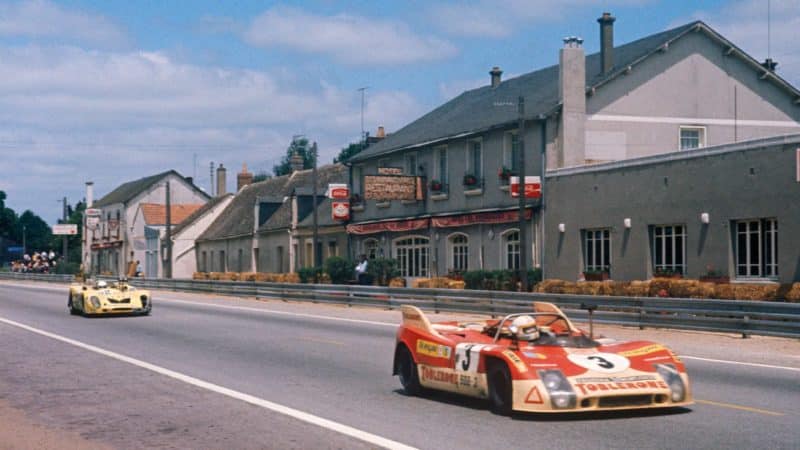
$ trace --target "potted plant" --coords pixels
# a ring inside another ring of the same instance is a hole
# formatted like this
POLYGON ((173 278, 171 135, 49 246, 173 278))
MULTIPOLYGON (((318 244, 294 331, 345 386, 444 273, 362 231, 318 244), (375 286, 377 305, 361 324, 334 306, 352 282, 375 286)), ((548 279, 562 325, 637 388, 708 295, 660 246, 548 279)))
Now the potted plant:
POLYGON ((585 281, 605 281, 609 279, 610 275, 608 269, 592 269, 588 270, 584 270, 583 274, 585 281))
POLYGON ((478 182, 478 180, 476 176, 471 174, 465 174, 463 178, 463 182, 464 186, 468 187, 472 187, 477 186, 478 182))
POLYGON ((509 181, 511 176, 513 176, 513 172, 508 168, 504 166, 498 171, 498 176, 502 183, 503 184, 508 184, 509 181))
POLYGON ((714 269, 712 265, 706 265, 706 273, 699 278, 699 281, 704 282, 709 282, 717 284, 727 283, 731 282, 729 276, 724 275, 720 272, 714 269))
POLYGON ((431 180, 430 185, 430 187, 431 191, 436 192, 441 192, 443 189, 443 184, 438 180, 431 180))
POLYGON ((359 205, 362 203, 362 199, 360 195, 356 193, 355 193, 351 195, 350 199, 350 203, 353 205, 359 205))
POLYGON ((659 267, 654 270, 654 278, 664 278, 679 279, 683 278, 682 270, 678 268, 673 268, 659 267))

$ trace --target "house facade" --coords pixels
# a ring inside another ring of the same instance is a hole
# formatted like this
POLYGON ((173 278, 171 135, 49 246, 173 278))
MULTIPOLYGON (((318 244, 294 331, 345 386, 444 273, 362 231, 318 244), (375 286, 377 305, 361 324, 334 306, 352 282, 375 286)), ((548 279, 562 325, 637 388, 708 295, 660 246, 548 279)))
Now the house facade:
POLYGON ((170 191, 170 204, 175 205, 203 205, 209 200, 209 196, 187 179, 174 170, 165 172, 125 183, 119 186, 96 201, 93 201, 93 183, 87 183, 87 208, 96 211, 97 215, 85 216, 82 240, 82 263, 87 273, 102 273, 116 275, 125 274, 125 270, 129 262, 139 260, 144 266, 148 256, 153 250, 149 248, 144 217, 137 222, 136 217, 140 210, 139 205, 145 203, 165 205, 166 201, 168 182, 170 191))
MULTIPOLYGON (((613 46, 614 18, 605 13, 600 19, 601 52, 586 56, 579 38, 566 39, 559 56, 559 64, 504 81, 498 68, 491 70, 489 85, 465 92, 349 160, 355 201, 349 231, 353 253, 397 258, 403 277, 422 277, 476 269, 515 269, 520 267, 520 232, 525 236, 527 259, 525 266, 542 266, 546 277, 576 278, 586 268, 575 255, 589 247, 586 242, 570 249, 569 257, 554 259, 558 248, 552 248, 563 213, 574 221, 587 210, 576 209, 584 197, 572 184, 584 179, 566 171, 594 165, 661 156, 682 155, 708 147, 800 132, 800 92, 780 77, 769 62, 760 64, 703 22, 694 22, 620 46, 613 46), (364 201, 365 177, 387 171, 420 177, 425 185, 424 200, 364 201), (521 228, 519 201, 510 195, 507 175, 520 173, 518 154, 524 152, 524 173, 541 177, 543 197, 527 201, 521 228), (552 179, 554 192, 548 191, 552 179)), ((625 278, 649 274, 647 265, 640 272, 632 269, 617 273, 625 278)), ((673 190, 669 202, 692 202, 679 190, 673 190)), ((627 165, 608 179, 622 185, 627 165)), ((597 219, 611 215, 611 210, 591 208, 597 219)), ((715 165, 704 159, 689 159, 683 164, 715 165)), ((603 199, 619 201, 615 191, 606 189, 603 199)), ((687 183, 693 180, 673 175, 673 183, 687 183)), ((729 211, 729 217, 747 217, 746 212, 729 211)), ((630 184, 626 191, 639 193, 640 185, 630 184)), ((596 180, 599 191, 605 180, 596 180)))

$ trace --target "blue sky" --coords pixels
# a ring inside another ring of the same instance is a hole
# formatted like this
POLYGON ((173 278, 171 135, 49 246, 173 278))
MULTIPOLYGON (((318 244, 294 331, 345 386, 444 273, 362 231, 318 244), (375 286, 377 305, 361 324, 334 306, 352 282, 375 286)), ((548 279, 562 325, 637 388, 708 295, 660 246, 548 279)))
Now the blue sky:
POLYGON ((283 154, 292 136, 301 133, 318 142, 323 162, 330 162, 342 147, 360 135, 360 87, 366 86, 365 129, 372 132, 382 124, 390 133, 463 91, 488 83, 490 67, 501 66, 505 79, 555 63, 563 35, 582 36, 588 53, 598 51, 598 17, 606 10, 616 16, 615 42, 619 44, 701 18, 760 61, 769 54, 779 62, 778 73, 797 86, 800 82, 800 49, 795 45, 800 22, 800 0, 771 0, 771 47, 767 46, 767 0, 664 1, 656 0, 593 0, 345 1, 266 2, 262 1, 0 1, 0 190, 7 191, 9 206, 20 212, 29 208, 53 224, 61 212, 57 201, 65 195, 72 204, 84 197, 84 181, 94 181, 98 198, 124 182, 171 169, 196 178, 199 186, 209 188, 209 162, 229 167, 229 190, 234 189, 235 173, 245 162, 252 172, 268 171, 283 154))

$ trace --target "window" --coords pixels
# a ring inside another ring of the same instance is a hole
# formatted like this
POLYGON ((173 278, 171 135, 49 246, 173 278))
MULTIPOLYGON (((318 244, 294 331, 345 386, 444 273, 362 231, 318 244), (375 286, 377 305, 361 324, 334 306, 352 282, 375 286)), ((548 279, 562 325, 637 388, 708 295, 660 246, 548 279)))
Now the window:
POLYGON ((243 270, 243 249, 239 248, 241 249, 238 249, 237 260, 237 272, 242 272, 243 270))
POLYGON ((447 151, 447 147, 440 147, 435 149, 434 156, 435 154, 435 166, 434 179, 438 181, 443 184, 446 184, 448 181, 448 168, 447 151))
POLYGON ((735 245, 737 276, 742 277, 766 277, 773 278, 778 276, 778 227, 776 219, 755 219, 736 222, 736 240, 735 245))
POLYGON ((687 150, 705 147, 705 127, 698 127, 680 126, 680 150, 687 150))
POLYGON ((449 244, 451 267, 452 270, 458 272, 464 272, 468 270, 468 237, 463 234, 455 234, 449 238, 449 244))
POLYGON ((283 273, 284 271, 284 264, 283 266, 284 258, 283 256, 284 250, 283 246, 277 246, 276 249, 276 272, 279 273, 283 273))
POLYGON ((510 169, 513 172, 518 173, 519 153, 520 148, 518 136, 516 132, 506 134, 503 161, 503 166, 510 169))
POLYGON ((353 183, 354 185, 353 190, 353 194, 360 196, 358 197, 363 197, 364 192, 363 189, 363 166, 353 166, 353 183))
POLYGON ((608 272, 610 269, 610 230, 606 229, 596 229, 592 230, 584 230, 585 239, 584 244, 584 271, 608 272))
POLYGON ((210 253, 210 257, 211 267, 209 267, 209 272, 214 272, 214 253, 213 249, 210 253))
POLYGON ((483 165, 482 162, 482 144, 481 140, 468 141, 467 148, 467 172, 479 179, 483 177, 482 170, 483 165))
POLYGON ((336 241, 329 241, 328 244, 328 257, 340 256, 338 254, 338 245, 336 241))
POLYGON ((684 225, 661 225, 653 227, 652 239, 653 269, 655 273, 673 273, 686 274, 685 252, 686 234, 684 225))
POLYGON ((204 272, 208 272, 207 259, 207 253, 208 252, 204 251, 201 254, 201 271, 204 272))
POLYGON ((226 262, 225 255, 225 251, 221 250, 219 252, 219 258, 220 272, 227 272, 226 262))
POLYGON ((520 267, 520 238, 518 230, 510 230, 503 234, 501 241, 504 263, 503 268, 511 270, 518 270, 520 267))
POLYGON ((428 277, 428 271, 429 239, 424 237, 410 237, 396 240, 394 244, 396 258, 398 262, 398 268, 402 277, 428 277))
POLYGON ((379 248, 377 239, 369 239, 364 242, 364 253, 368 259, 373 259, 377 258, 379 253, 378 248, 379 248))
POLYGON ((416 153, 410 153, 405 155, 405 171, 407 175, 417 175, 417 157, 416 153))
POLYGON ((313 257, 314 259, 313 250, 313 245, 311 240, 307 240, 305 244, 305 256, 304 267, 312 267, 313 265, 313 257))

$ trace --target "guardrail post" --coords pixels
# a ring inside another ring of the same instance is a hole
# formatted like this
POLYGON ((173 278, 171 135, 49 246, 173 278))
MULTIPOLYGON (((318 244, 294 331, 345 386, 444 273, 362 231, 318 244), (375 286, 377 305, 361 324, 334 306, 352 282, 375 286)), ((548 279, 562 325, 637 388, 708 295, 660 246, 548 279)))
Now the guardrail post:
POLYGON ((744 339, 746 339, 750 337, 748 332, 747 331, 749 327, 749 315, 745 315, 743 318, 743 322, 742 327, 743 328, 742 337, 744 339))
POLYGON ((639 327, 640 331, 645 329, 644 324, 644 313, 645 315, 644 307, 644 303, 641 299, 636 302, 638 309, 639 307, 639 327))

